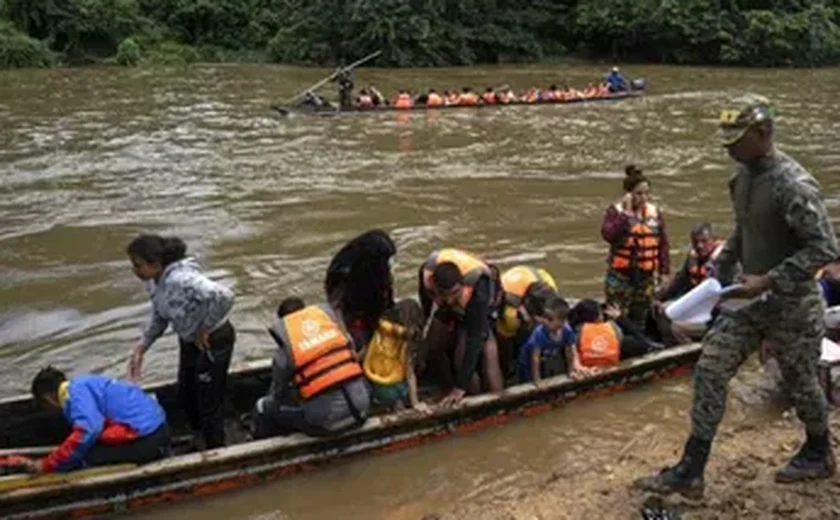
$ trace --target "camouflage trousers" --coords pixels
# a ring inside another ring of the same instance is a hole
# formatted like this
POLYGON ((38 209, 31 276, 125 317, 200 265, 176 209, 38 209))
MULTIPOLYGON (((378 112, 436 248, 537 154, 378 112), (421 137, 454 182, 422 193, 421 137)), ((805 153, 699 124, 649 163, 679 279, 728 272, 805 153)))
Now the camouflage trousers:
POLYGON ((632 322, 640 330, 645 330, 647 318, 651 308, 656 282, 654 273, 639 273, 638 279, 632 280, 631 275, 610 269, 605 275, 605 291, 606 303, 617 306, 621 311, 623 316, 632 322))
POLYGON ((772 296, 763 301, 757 301, 736 311, 722 311, 704 338, 702 354, 694 370, 694 397, 692 413, 692 434, 700 439, 712 441, 725 411, 728 384, 746 358, 764 342, 771 350, 776 359, 798 416, 809 434, 817 436, 824 434, 827 428, 827 402, 818 382, 817 370, 821 351, 821 342, 825 331, 823 300, 817 292, 809 291, 805 296, 794 298, 772 296))

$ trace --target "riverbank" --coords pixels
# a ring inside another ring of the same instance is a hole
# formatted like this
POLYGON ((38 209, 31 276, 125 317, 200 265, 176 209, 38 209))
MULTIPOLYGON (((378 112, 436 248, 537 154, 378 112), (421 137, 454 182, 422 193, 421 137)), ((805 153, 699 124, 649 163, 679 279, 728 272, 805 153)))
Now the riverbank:
POLYGON ((473 2, 428 2, 415 4, 375 1, 366 2, 250 0, 181 0, 177 3, 160 0, 66 0, 58 10, 50 3, 21 0, 0 0, 0 67, 41 67, 56 64, 113 61, 127 66, 154 60, 172 61, 213 54, 250 53, 263 55, 273 62, 328 66, 350 61, 380 48, 383 52, 378 65, 397 67, 420 67, 539 62, 546 58, 580 53, 617 62, 763 66, 816 66, 840 63, 840 9, 832 5, 786 2, 771 6, 729 5, 710 11, 707 0, 687 0, 663 4, 658 0, 548 0, 538 3, 515 0, 491 6, 473 2))
MULTIPOLYGON (((479 518, 483 520, 594 519, 637 518, 647 496, 631 487, 634 479, 657 471, 679 459, 685 432, 662 430, 650 423, 624 443, 593 438, 581 443, 577 450, 588 454, 569 466, 548 469, 541 485, 506 496, 483 497, 470 503, 459 504, 448 510, 432 512, 425 519, 454 520, 464 518, 479 518)), ((814 519, 840 518, 840 475, 824 481, 782 486, 773 482, 773 475, 799 447, 803 433, 796 416, 788 410, 780 419, 748 421, 736 416, 725 420, 714 446, 706 476, 706 492, 703 502, 694 505, 678 499, 668 499, 668 506, 684 513, 683 519, 756 519, 779 518, 814 519)), ((833 410, 830 419, 834 433, 840 431, 840 412, 833 410)), ((835 453, 838 447, 836 435, 833 441, 835 453)))

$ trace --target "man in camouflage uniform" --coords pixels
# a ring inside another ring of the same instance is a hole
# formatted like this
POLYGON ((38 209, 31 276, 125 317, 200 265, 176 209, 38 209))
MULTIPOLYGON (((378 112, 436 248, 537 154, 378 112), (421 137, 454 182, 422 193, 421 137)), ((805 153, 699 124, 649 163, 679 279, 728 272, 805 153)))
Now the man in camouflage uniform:
POLYGON ((818 183, 804 168, 773 146, 773 111, 767 99, 757 96, 738 99, 735 109, 724 111, 721 116, 722 144, 738 165, 729 185, 735 216, 735 227, 715 265, 718 278, 725 283, 731 281, 736 263, 740 261, 743 269, 742 288, 732 293, 731 297, 750 301, 734 310, 723 310, 704 339, 702 355, 695 368, 691 434, 678 464, 664 470, 658 475, 637 480, 635 484, 645 490, 663 493, 678 492, 691 497, 702 497, 704 467, 718 426, 724 414, 728 383, 749 354, 765 339, 774 352, 799 417, 806 427, 807 440, 790 462, 775 475, 777 483, 830 477, 836 471, 827 422, 827 403, 817 381, 817 368, 824 331, 824 305, 814 277, 817 270, 840 256, 834 233, 821 198, 818 183))

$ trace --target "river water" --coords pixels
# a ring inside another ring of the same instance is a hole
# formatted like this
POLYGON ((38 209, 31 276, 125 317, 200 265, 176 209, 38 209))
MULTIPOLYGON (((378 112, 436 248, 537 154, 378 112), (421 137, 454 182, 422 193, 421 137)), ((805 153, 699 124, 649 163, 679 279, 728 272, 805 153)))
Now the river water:
MULTIPOLYGON (((654 194, 665 214, 673 246, 672 262, 679 267, 691 224, 706 219, 727 232, 732 217, 725 187, 732 166, 715 139, 716 116, 730 98, 746 91, 768 95, 779 105, 779 146, 809 167, 821 182, 833 218, 840 218, 840 105, 835 101, 840 70, 755 70, 627 66, 626 75, 647 78, 649 90, 643 99, 587 105, 523 107, 438 113, 357 115, 338 118, 278 117, 266 107, 320 79, 325 71, 256 65, 140 69, 107 68, 0 72, 0 389, 2 397, 26 391, 31 374, 48 362, 76 372, 95 371, 120 375, 149 310, 147 298, 123 253, 130 238, 143 231, 181 236, 217 280, 234 287, 238 299, 233 319, 238 331, 235 361, 268 356, 273 345, 264 331, 279 300, 293 293, 313 302, 321 298, 323 276, 330 256, 350 237, 376 226, 390 231, 400 249, 393 271, 401 294, 414 292, 417 266, 434 247, 459 246, 480 253, 504 267, 523 262, 544 266, 556 276, 564 295, 599 295, 606 250, 598 232, 604 208, 620 196, 624 164, 636 163, 651 176, 654 194)), ((258 518, 350 518, 359 513, 383 514, 423 496, 444 501, 502 486, 513 489, 530 474, 563 461, 574 435, 621 423, 624 430, 667 419, 683 428, 684 417, 666 411, 684 409, 687 386, 684 381, 574 407, 510 427, 372 461, 356 462, 273 486, 244 500, 194 504, 178 515, 230 508, 258 518), (337 489, 336 501, 315 500, 337 489), (642 406, 651 399, 665 399, 660 407, 642 406)), ((594 65, 472 69, 360 70, 358 83, 375 83, 380 89, 509 85, 516 89, 555 82, 581 86, 604 72, 594 65)), ((172 378, 177 361, 175 337, 167 335, 147 355, 145 381, 172 378)))

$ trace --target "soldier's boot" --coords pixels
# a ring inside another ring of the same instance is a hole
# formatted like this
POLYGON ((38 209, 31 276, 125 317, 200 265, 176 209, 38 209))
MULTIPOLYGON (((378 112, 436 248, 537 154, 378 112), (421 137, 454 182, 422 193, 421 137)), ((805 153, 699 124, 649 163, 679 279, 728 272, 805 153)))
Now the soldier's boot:
POLYGON ((830 434, 828 429, 825 434, 818 436, 808 436, 805 442, 795 456, 789 461, 787 465, 776 473, 775 481, 781 483, 791 483, 805 480, 829 478, 835 474, 836 464, 830 442, 830 434))
POLYGON ((663 469, 659 474, 638 479, 634 482, 634 486, 642 490, 664 495, 676 493, 692 499, 701 499, 704 491, 704 481, 703 474, 711 446, 711 441, 707 441, 691 436, 686 443, 681 460, 674 466, 663 469))

